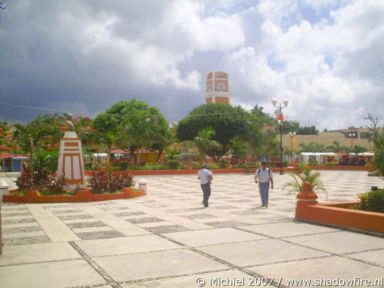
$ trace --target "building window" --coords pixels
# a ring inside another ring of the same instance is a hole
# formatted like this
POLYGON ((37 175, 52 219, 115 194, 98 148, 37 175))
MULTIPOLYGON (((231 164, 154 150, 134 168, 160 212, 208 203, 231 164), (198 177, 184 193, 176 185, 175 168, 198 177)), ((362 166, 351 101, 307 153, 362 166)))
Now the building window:
POLYGON ((363 139, 369 139, 369 132, 360 132, 360 138, 363 139))

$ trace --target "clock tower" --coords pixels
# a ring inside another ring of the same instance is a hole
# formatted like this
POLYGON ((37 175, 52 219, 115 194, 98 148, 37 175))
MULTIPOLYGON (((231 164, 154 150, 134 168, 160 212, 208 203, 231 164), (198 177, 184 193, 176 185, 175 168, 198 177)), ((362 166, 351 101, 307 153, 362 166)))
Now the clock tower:
POLYGON ((206 86, 206 104, 212 103, 229 104, 230 104, 229 83, 228 78, 228 74, 224 72, 212 72, 207 75, 206 86))

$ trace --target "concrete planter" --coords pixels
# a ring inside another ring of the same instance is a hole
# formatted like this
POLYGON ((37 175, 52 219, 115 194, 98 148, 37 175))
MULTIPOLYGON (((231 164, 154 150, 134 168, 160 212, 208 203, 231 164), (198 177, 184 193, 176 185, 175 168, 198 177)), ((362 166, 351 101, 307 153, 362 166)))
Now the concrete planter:
POLYGON ((350 209, 346 208, 360 201, 348 202, 344 202, 325 204, 321 204, 316 201, 317 196, 314 198, 315 193, 312 191, 312 187, 305 186, 303 182, 303 192, 299 194, 296 208, 296 219, 319 223, 351 228, 372 232, 384 233, 384 213, 373 212, 350 209))
POLYGON ((146 195, 143 190, 138 190, 131 188, 124 188, 120 193, 106 194, 92 194, 90 190, 81 190, 75 195, 55 195, 49 196, 41 195, 39 191, 35 190, 29 190, 26 194, 22 196, 8 195, 4 195, 4 202, 25 203, 50 203, 73 202, 88 202, 101 201, 133 198, 146 195))

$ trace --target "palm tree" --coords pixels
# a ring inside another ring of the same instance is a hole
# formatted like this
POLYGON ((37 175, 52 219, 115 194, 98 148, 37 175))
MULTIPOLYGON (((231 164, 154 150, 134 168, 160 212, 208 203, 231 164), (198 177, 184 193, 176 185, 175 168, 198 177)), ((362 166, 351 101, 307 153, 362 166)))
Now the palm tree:
POLYGON ((212 139, 214 137, 215 133, 214 129, 210 127, 208 127, 199 131, 198 135, 194 138, 193 142, 195 146, 196 146, 198 150, 200 155, 201 161, 205 161, 207 154, 209 154, 213 155, 214 153, 211 152, 218 151, 222 148, 222 145, 218 142, 212 139))

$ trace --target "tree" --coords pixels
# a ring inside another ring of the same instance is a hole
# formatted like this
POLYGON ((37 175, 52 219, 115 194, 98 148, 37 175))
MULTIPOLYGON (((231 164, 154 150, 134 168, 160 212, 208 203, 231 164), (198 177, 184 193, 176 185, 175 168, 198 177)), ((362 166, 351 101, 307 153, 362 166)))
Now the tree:
POLYGON ((0 152, 4 151, 5 149, 6 151, 10 149, 7 149, 10 148, 11 148, 12 144, 11 138, 12 138, 11 134, 11 129, 8 123, 6 122, 0 122, 0 145, 7 147, 9 147, 8 148, 5 148, 4 149, 0 147, 0 152))
POLYGON ((215 132, 215 133, 212 139, 221 144, 221 148, 213 153, 209 152, 209 156, 215 157, 216 159, 220 158, 229 151, 231 140, 236 137, 247 136, 249 132, 252 119, 251 114, 239 106, 235 107, 230 105, 214 103, 212 104, 206 104, 198 106, 191 111, 188 116, 181 120, 178 125, 176 133, 177 138, 181 141, 190 140, 194 139, 203 128, 211 127, 215 132))
POLYGON ((373 161, 374 167, 378 170, 379 170, 381 175, 384 175, 384 133, 378 133, 375 140, 375 155, 373 161))
POLYGON ((327 151, 337 153, 343 152, 347 152, 348 150, 349 149, 345 146, 341 146, 339 142, 337 141, 333 141, 332 145, 327 146, 326 149, 327 151))
POLYGON ((214 137, 216 133, 213 128, 209 127, 206 127, 199 131, 197 136, 196 137, 195 136, 193 141, 195 145, 198 149, 200 155, 201 161, 205 161, 206 155, 210 155, 212 157, 217 161, 220 156, 221 144, 215 140, 213 140, 213 136, 214 137))
POLYGON ((29 154, 29 165, 32 172, 34 171, 33 166, 34 155, 35 149, 46 150, 54 150, 58 148, 58 144, 60 140, 62 133, 60 128, 63 124, 64 118, 62 115, 54 114, 55 115, 45 114, 40 115, 28 124, 15 124, 15 129, 13 137, 23 152, 29 154))
POLYGON ((273 157, 278 154, 279 150, 279 142, 276 138, 276 132, 274 128, 276 121, 273 117, 263 112, 263 107, 256 106, 251 110, 252 118, 250 128, 246 136, 246 140, 249 146, 249 150, 253 155, 254 159, 256 155, 263 155, 263 161, 267 158, 273 157))
POLYGON ((101 134, 110 150, 113 144, 129 151, 132 158, 134 158, 136 163, 138 159, 138 150, 143 148, 148 149, 162 151, 169 145, 171 137, 169 130, 168 123, 160 112, 158 108, 148 106, 145 102, 134 99, 130 101, 121 101, 115 104, 104 113, 99 114, 94 121, 95 127, 101 134))
POLYGON ((318 135, 319 132, 314 125, 310 126, 300 126, 299 122, 295 121, 284 121, 283 124, 283 134, 287 134, 290 132, 294 132, 298 135, 318 135))

